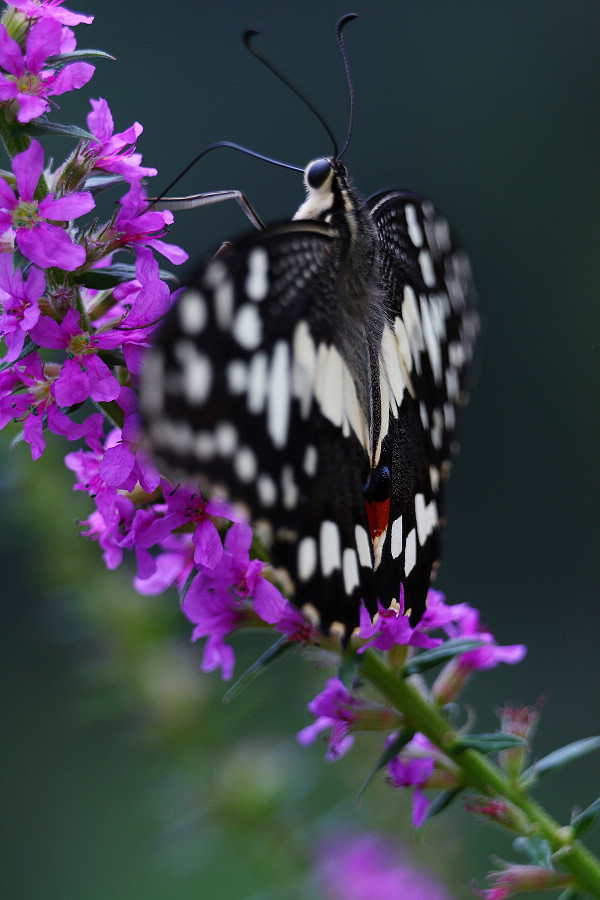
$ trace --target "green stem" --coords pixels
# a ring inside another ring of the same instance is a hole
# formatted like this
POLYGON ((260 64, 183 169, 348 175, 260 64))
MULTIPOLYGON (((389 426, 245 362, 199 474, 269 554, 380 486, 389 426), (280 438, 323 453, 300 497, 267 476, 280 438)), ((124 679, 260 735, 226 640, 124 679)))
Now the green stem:
POLYGON ((511 782, 499 767, 481 753, 471 748, 461 749, 457 747, 458 735, 444 715, 434 706, 407 680, 397 675, 374 650, 368 650, 363 654, 362 673, 404 716, 409 725, 422 733, 456 763, 465 775, 466 782, 487 795, 504 797, 520 809, 530 822, 531 830, 546 839, 562 864, 572 875, 580 887, 590 892, 594 896, 600 898, 600 861, 578 840, 573 840, 571 830, 567 827, 561 827, 522 787, 511 782))

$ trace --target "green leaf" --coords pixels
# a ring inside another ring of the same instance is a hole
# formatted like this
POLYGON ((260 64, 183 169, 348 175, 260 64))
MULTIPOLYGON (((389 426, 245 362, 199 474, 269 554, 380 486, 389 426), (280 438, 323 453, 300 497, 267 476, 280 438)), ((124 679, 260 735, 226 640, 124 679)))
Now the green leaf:
MULTIPOLYGON (((74 282, 89 288, 100 290, 106 290, 114 287, 123 282, 135 279, 136 275, 135 266, 122 263, 117 263, 107 268, 94 268, 74 276, 74 282)), ((161 269, 159 275, 162 280, 169 281, 178 281, 177 276, 166 270, 161 269)))
POLYGON ((542 775, 560 768, 583 756, 600 749, 600 736, 593 736, 570 743, 552 752, 538 761, 525 772, 521 777, 523 781, 542 775))
POLYGON ((268 650, 259 657, 254 664, 247 669, 225 694, 223 698, 224 702, 228 702, 236 696, 258 677, 265 669, 269 665, 277 659, 285 652, 296 646, 294 642, 290 641, 288 635, 282 635, 268 650))
POLYGON ((76 138, 78 140, 95 140, 94 135, 77 125, 67 125, 47 120, 43 118, 39 118, 23 127, 29 135, 37 136, 45 134, 52 134, 76 138))
POLYGON ((383 767, 401 751, 412 739, 415 733, 415 729, 406 728, 401 731, 390 745, 385 749, 367 775, 357 794, 357 803, 375 775, 383 767))
POLYGON ((427 810, 423 824, 446 809, 450 804, 463 790, 463 786, 459 786, 452 788, 443 790, 438 793, 431 803, 427 810))
POLYGON ((571 825, 575 837, 578 837, 593 824, 595 817, 600 811, 600 797, 599 797, 594 801, 584 810, 580 813, 572 820, 571 825))
POLYGON ((116 174, 111 174, 109 175, 93 175, 87 178, 85 184, 85 189, 95 196, 103 190, 118 184, 127 183, 123 176, 116 174))
POLYGON ((560 894, 557 900, 575 900, 579 895, 578 891, 574 887, 569 887, 560 894))
POLYGON ((552 858, 551 860, 552 852, 549 842, 544 839, 536 835, 530 836, 518 836, 513 842, 513 846, 515 851, 526 857, 531 864, 537 865, 547 869, 553 869, 552 858))
POLYGON ((468 748, 477 750, 482 753, 487 755, 496 753, 519 746, 528 746, 528 742, 520 736, 501 732, 495 732, 493 733, 471 734, 458 735, 456 739, 452 742, 451 749, 460 751, 468 748))
POLYGON ((355 650, 349 648, 342 656, 338 672, 338 677, 347 690, 351 691, 354 686, 358 672, 360 671, 360 666, 361 660, 355 650))
POLYGON ((427 650, 407 662, 401 669, 402 676, 406 677, 410 675, 419 674, 448 660, 456 656, 484 645, 485 641, 463 638, 455 638, 446 641, 438 647, 427 650))
POLYGON ((72 51, 67 53, 54 55, 47 58, 44 64, 46 66, 51 66, 62 65, 74 61, 80 61, 83 59, 109 59, 114 61, 116 58, 104 51, 95 49, 81 49, 72 51))

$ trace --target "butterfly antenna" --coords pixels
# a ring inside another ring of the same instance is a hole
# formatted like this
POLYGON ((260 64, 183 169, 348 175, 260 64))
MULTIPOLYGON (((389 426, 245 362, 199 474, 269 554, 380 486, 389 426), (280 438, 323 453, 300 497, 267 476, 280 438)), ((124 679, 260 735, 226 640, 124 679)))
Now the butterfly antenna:
POLYGON ((336 26, 336 36, 342 55, 345 67, 346 75, 350 98, 350 115, 348 131, 346 140, 338 159, 342 157, 346 151, 349 145, 353 128, 355 101, 353 84, 348 57, 343 38, 343 30, 348 23, 357 18, 357 14, 353 13, 349 13, 342 17, 338 22, 336 26))
POLYGON ((172 181, 160 194, 159 196, 153 199, 148 208, 150 208, 163 199, 166 195, 187 173, 200 159, 213 150, 224 147, 236 150, 245 154, 277 166, 301 172, 305 169, 275 159, 259 153, 236 143, 227 141, 220 141, 209 145, 196 155, 192 160, 172 181))
POLYGON ((338 159, 338 147, 336 139, 332 131, 324 118, 308 98, 286 77, 259 51, 255 47, 252 43, 253 37, 261 33, 256 29, 248 29, 243 36, 244 43, 248 50, 285 85, 295 94, 316 117, 325 129, 333 145, 334 151, 334 157, 338 159))

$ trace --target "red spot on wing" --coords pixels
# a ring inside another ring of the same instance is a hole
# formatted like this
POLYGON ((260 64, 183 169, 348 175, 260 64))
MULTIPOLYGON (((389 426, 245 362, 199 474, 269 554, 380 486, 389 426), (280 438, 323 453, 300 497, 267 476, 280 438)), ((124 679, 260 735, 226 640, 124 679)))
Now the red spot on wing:
POLYGON ((369 523, 371 538, 373 541, 387 530, 389 519, 390 499, 388 498, 382 501, 376 501, 366 500, 365 503, 367 515, 369 523))

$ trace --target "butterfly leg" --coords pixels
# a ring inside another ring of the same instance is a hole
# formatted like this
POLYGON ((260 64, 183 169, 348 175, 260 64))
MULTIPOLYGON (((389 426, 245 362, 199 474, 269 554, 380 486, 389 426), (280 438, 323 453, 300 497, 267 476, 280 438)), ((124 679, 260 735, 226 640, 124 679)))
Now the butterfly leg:
POLYGON ((150 206, 157 210, 165 210, 178 211, 186 209, 195 209, 199 207, 211 205, 229 200, 235 200, 254 227, 262 232, 266 227, 246 196, 239 190, 230 189, 208 192, 182 197, 162 197, 155 200, 149 200, 150 206))

